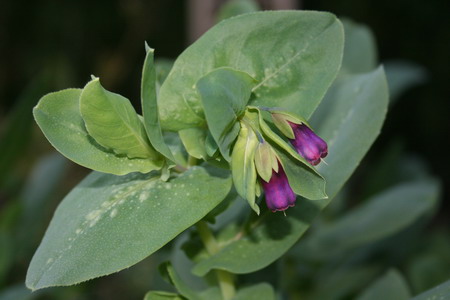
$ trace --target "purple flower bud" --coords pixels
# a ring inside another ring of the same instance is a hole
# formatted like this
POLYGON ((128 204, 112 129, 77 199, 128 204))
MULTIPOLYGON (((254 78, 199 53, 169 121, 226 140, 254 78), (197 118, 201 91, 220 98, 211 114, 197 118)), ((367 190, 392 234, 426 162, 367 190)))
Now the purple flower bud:
POLYGON ((272 175, 268 183, 262 179, 260 180, 264 190, 265 194, 266 204, 269 209, 273 212, 286 210, 286 209, 295 205, 296 196, 293 191, 289 184, 288 179, 282 167, 278 161, 278 173, 272 170, 272 175))
POLYGON ((304 157, 310 164, 315 165, 319 164, 322 158, 326 157, 328 153, 327 145, 325 141, 315 134, 309 127, 304 124, 297 124, 289 122, 289 124, 293 130, 295 138, 290 140, 291 143, 300 155, 304 157))

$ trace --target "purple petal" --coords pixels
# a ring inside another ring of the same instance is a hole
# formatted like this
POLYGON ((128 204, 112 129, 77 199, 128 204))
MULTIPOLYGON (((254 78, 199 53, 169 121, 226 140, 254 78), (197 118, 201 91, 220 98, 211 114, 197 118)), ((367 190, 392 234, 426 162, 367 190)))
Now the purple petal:
POLYGON ((295 139, 291 140, 290 141, 299 154, 305 158, 310 164, 315 165, 320 164, 321 159, 327 156, 328 152, 327 145, 325 141, 318 136, 307 126, 303 124, 297 124, 289 122, 294 132, 295 139))
POLYGON ((274 212, 279 211, 283 211, 290 207, 293 207, 295 204, 296 196, 289 184, 287 177, 279 162, 279 169, 278 173, 273 170, 272 175, 268 183, 261 179, 261 181, 265 194, 266 203, 268 208, 274 212))

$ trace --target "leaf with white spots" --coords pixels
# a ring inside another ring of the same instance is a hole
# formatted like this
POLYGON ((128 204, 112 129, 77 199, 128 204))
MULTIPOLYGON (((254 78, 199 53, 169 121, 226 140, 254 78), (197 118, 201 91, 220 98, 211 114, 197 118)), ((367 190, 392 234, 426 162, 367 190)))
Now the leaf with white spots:
POLYGON ((202 167, 194 167, 181 175, 166 182, 161 181, 159 175, 152 173, 145 175, 134 173, 124 176, 117 176, 93 172, 69 193, 59 206, 47 231, 42 242, 32 260, 27 274, 26 283, 29 288, 34 290, 46 287, 70 285, 115 272, 131 266, 153 253, 186 229, 201 219, 224 199, 231 187, 231 181, 228 176, 218 177, 210 175, 202 167))

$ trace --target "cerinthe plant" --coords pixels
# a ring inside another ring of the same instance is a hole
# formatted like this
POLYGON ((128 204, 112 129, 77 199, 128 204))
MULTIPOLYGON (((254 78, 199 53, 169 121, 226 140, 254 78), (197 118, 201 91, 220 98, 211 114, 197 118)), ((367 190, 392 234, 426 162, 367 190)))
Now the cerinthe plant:
POLYGON ((333 85, 333 91, 322 100, 338 74, 342 59, 344 40, 342 25, 333 14, 304 11, 281 11, 252 13, 225 20, 214 27, 179 56, 164 82, 157 82, 152 49, 148 48, 142 72, 141 99, 143 116, 138 115, 126 97, 105 90, 98 78, 94 78, 82 89, 69 89, 45 95, 34 109, 35 119, 51 144, 67 158, 94 171, 67 195, 60 205, 29 267, 26 283, 33 290, 52 286, 71 285, 128 268, 156 251, 193 225, 205 248, 204 255, 194 255, 188 244, 183 247, 195 263, 192 273, 200 277, 213 270, 217 275, 205 291, 195 290, 183 283, 169 262, 161 267, 179 293, 149 292, 145 299, 248 299, 246 295, 260 295, 259 299, 274 299, 274 292, 269 284, 241 287, 235 274, 249 273, 265 267, 283 255, 305 232, 313 218, 328 204, 352 173, 378 134, 384 119, 387 103, 387 88, 382 67, 367 73, 339 76, 333 85), (234 219, 217 230, 218 239, 207 224, 220 214, 228 214, 227 204, 246 199, 254 212, 233 213, 234 219), (326 155, 328 165, 320 163, 326 155), (288 209, 287 214, 274 213, 288 209))

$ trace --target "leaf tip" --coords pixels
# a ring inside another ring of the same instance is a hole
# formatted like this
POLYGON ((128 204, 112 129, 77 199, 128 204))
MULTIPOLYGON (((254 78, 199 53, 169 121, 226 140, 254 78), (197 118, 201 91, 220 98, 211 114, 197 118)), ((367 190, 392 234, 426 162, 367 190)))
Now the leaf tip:
POLYGON ((154 52, 154 48, 153 50, 148 44, 146 40, 144 43, 146 53, 150 53, 149 52, 153 53, 154 52))

